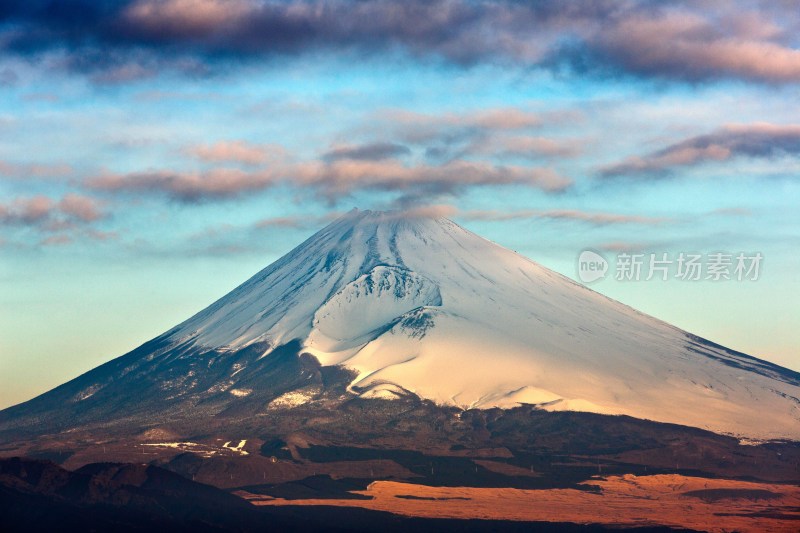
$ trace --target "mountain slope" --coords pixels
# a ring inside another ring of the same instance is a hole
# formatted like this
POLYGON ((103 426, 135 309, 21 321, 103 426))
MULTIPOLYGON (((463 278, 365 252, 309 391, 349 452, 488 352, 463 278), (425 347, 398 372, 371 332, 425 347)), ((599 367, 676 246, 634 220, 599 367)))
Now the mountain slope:
POLYGON ((468 408, 510 407, 524 403, 550 410, 575 410, 631 416, 698 427, 747 437, 800 439, 800 374, 713 344, 607 298, 506 249, 469 232, 448 220, 355 210, 325 228, 214 304, 150 343, 39 398, 0 413, 0 431, 47 416, 48 409, 74 410, 73 421, 97 422, 110 415, 109 404, 118 404, 117 416, 138 416, 135 411, 185 413, 251 412, 306 402, 318 395, 326 369, 341 364, 349 393, 368 398, 394 398, 411 393, 438 403, 468 408), (137 395, 137 403, 128 402, 129 394, 137 395))

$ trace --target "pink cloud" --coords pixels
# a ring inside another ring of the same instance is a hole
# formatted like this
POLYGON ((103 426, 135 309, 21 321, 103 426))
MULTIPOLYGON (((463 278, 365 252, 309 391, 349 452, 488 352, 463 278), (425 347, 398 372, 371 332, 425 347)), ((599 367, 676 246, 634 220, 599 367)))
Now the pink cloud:
POLYGON ((81 233, 92 240, 101 241, 108 241, 115 240, 119 237, 119 233, 114 231, 103 231, 91 229, 86 229, 81 233))
POLYGON ((277 161, 286 158, 286 149, 278 145, 264 144, 255 144, 239 140, 221 141, 214 144, 194 146, 187 149, 190 154, 202 160, 210 162, 232 162, 255 166, 277 161))
MULTIPOLYGON (((534 68, 564 72, 564 67, 576 66, 582 70, 676 80, 702 81, 728 78, 770 83, 795 83, 800 81, 800 60, 796 46, 798 20, 796 4, 788 0, 738 2, 708 1, 655 2, 651 0, 541 0, 535 1, 413 0, 397 1, 287 0, 130 0, 106 3, 77 19, 70 10, 55 10, 40 2, 15 11, 15 26, 5 33, 10 53, 26 57, 46 51, 65 55, 64 67, 103 82, 137 79, 153 66, 187 72, 230 68, 242 59, 261 61, 321 52, 346 55, 356 60, 361 56, 380 57, 387 52, 404 52, 414 58, 448 62, 458 68, 477 64, 502 65, 523 71, 534 68), (199 65, 186 68, 186 60, 199 65)), ((507 117, 485 117, 489 124, 508 124, 507 117)), ((17 75, 0 75, 13 85, 17 75)))
POLYGON ((596 247, 600 250, 621 253, 639 252, 648 249, 650 245, 643 243, 620 241, 611 241, 613 242, 602 243, 596 247))
POLYGON ((486 132, 509 131, 518 131, 540 127, 544 123, 541 114, 519 108, 507 107, 509 108, 494 108, 462 113, 426 114, 397 109, 383 110, 374 119, 380 125, 380 131, 384 132, 387 126, 395 131, 396 135, 408 142, 421 143, 439 139, 449 139, 467 137, 486 132))
POLYGON ((292 228, 297 229, 302 228, 315 227, 321 224, 328 223, 338 218, 345 213, 334 211, 321 216, 308 213, 307 214, 268 218, 257 221, 252 227, 256 229, 283 228, 292 228))
POLYGON ((0 204, 0 223, 15 225, 25 225, 38 226, 49 231, 56 231, 72 227, 76 223, 87 223, 97 221, 105 216, 98 202, 92 198, 76 194, 67 194, 57 202, 45 196, 37 196, 25 198, 18 198, 7 204, 0 204))
POLYGON ((443 204, 435 204, 433 205, 421 206, 408 209, 404 211, 404 215, 411 218, 419 217, 424 218, 451 218, 457 215, 459 211, 455 206, 443 204))
POLYGON ((275 184, 277 178, 269 172, 247 172, 239 169, 221 168, 202 173, 185 173, 161 171, 125 174, 107 174, 89 179, 86 184, 89 188, 102 191, 141 192, 139 193, 160 192, 179 200, 189 202, 213 198, 227 198, 246 192, 262 190, 275 184))
POLYGON ((704 16, 694 12, 672 10, 661 14, 636 14, 620 18, 617 23, 606 30, 598 31, 589 41, 610 60, 633 72, 691 79, 706 79, 716 77, 729 77, 780 83, 800 81, 800 51, 770 39, 780 35, 774 24, 761 20, 750 20, 749 25, 741 19, 727 28, 721 27, 704 16))
POLYGON ((186 38, 205 36, 219 32, 227 25, 242 20, 245 16, 254 12, 257 7, 254 3, 244 0, 140 0, 131 4, 123 14, 123 19, 128 23, 136 26, 145 32, 160 33, 186 38))
POLYGON ((54 203, 50 198, 43 196, 35 196, 28 198, 20 198, 13 200, 10 204, 0 205, 0 217, 5 222, 25 224, 34 224, 42 222, 49 217, 54 207, 54 203))
POLYGON ((725 161, 737 156, 756 158, 765 158, 788 154, 793 155, 800 154, 800 125, 781 125, 765 123, 727 125, 711 133, 688 138, 644 156, 634 156, 601 169, 601 175, 608 176, 659 173, 667 172, 677 167, 696 165, 701 163, 725 161))
POLYGON ((67 235, 62 234, 58 235, 52 235, 45 238, 40 241, 40 245, 45 246, 64 245, 73 242, 73 238, 67 235))
POLYGON ((541 117, 537 114, 516 108, 498 108, 478 112, 472 115, 467 115, 460 118, 461 123, 465 125, 475 125, 489 129, 502 130, 515 130, 531 128, 541 125, 542 121, 541 117))
POLYGON ((498 166, 482 162, 453 161, 443 165, 435 166, 426 165, 406 166, 396 161, 339 161, 329 164, 314 163, 298 165, 292 174, 294 183, 316 186, 325 196, 333 198, 348 194, 358 189, 393 191, 423 195, 453 193, 466 188, 479 186, 520 185, 537 188, 552 192, 561 191, 572 185, 572 180, 549 168, 536 168, 512 166, 498 166))
POLYGON ((101 211, 99 203, 95 199, 85 196, 70 193, 64 196, 58 203, 58 209, 64 214, 84 222, 91 222, 101 218, 105 215, 101 211))
POLYGON ((71 166, 63 164, 26 164, 12 163, 0 160, 0 176, 5 176, 16 179, 37 178, 58 178, 68 176, 72 174, 73 170, 71 166))
POLYGON ((319 194, 331 199, 340 198, 358 190, 376 190, 400 192, 407 194, 436 194, 451 193, 475 186, 521 185, 553 192, 561 191, 572 185, 572 180, 549 168, 538 168, 511 166, 498 166, 487 163, 455 161, 439 166, 420 165, 408 166, 394 160, 369 161, 355 160, 340 160, 328 163, 317 161, 277 165, 268 169, 250 172, 239 169, 221 168, 202 173, 156 172, 124 174, 108 174, 90 179, 85 184, 94 190, 146 193, 163 193, 177 200, 188 202, 232 197, 247 192, 262 190, 280 184, 298 187, 310 187, 319 194))
POLYGON ((285 217, 275 217, 261 220, 255 223, 254 227, 258 229, 273 228, 277 227, 280 228, 300 228, 305 226, 308 222, 308 218, 303 216, 289 216, 285 217))

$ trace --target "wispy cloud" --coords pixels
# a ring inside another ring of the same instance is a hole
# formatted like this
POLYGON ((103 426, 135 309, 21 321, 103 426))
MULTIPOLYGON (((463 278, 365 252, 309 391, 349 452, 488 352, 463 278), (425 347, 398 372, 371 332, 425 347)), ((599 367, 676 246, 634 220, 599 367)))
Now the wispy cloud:
POLYGON ((4 178, 18 180, 25 180, 31 178, 62 178, 73 174, 73 169, 70 165, 62 164, 30 163, 16 163, 0 160, 0 178, 4 178))
POLYGON ((185 152, 206 162, 215 162, 238 163, 255 166, 277 161, 286 158, 286 151, 282 146, 271 144, 257 144, 239 140, 221 141, 214 143, 187 147, 185 152))
POLYGON ((260 230, 278 228, 286 228, 299 229, 314 228, 322 224, 328 223, 345 214, 339 211, 333 211, 325 214, 319 215, 312 212, 288 216, 271 217, 259 220, 251 226, 253 229, 260 230))
POLYGON ((568 209, 554 209, 550 210, 524 210, 512 211, 476 210, 459 212, 460 217, 469 220, 494 221, 502 221, 526 219, 541 219, 575 221, 583 222, 595 225, 625 224, 658 225, 673 221, 669 218, 644 216, 602 212, 596 212, 568 209))
POLYGON ((189 202, 229 198, 248 192, 263 190, 278 185, 310 188, 318 195, 333 201, 360 190, 372 190, 393 192, 412 197, 459 193, 468 188, 484 186, 520 185, 552 192, 562 191, 572 185, 572 180, 549 168, 509 166, 499 166, 481 162, 454 161, 443 165, 406 165, 396 160, 369 161, 348 159, 329 162, 318 161, 289 163, 251 171, 234 168, 217 168, 202 173, 154 172, 123 174, 106 174, 86 180, 86 186, 92 189, 113 192, 163 194, 178 201, 189 202))
POLYGON ((481 186, 520 185, 552 192, 562 191, 572 185, 572 180, 551 169, 513 166, 499 166, 483 162, 454 161, 435 166, 422 164, 413 166, 407 166, 393 160, 379 162, 367 161, 340 161, 329 164, 315 164, 299 165, 293 174, 301 183, 312 184, 318 188, 324 196, 335 198, 348 194, 357 189, 392 191, 414 196, 421 196, 458 193, 468 188, 481 186))
POLYGON ((374 114, 356 133, 391 140, 364 144, 382 155, 376 148, 381 148, 385 151, 394 146, 398 152, 392 156, 406 155, 410 152, 421 152, 430 161, 444 162, 451 160, 475 157, 484 158, 506 158, 511 157, 532 160, 538 160, 556 157, 573 157, 579 153, 579 142, 574 139, 556 139, 533 133, 544 128, 564 126, 579 119, 575 113, 551 112, 542 113, 519 107, 505 107, 474 110, 460 113, 421 113, 398 109, 383 110, 374 114))
POLYGON ((89 197, 76 194, 66 194, 56 205, 57 209, 65 216, 84 222, 92 222, 104 217, 105 215, 101 210, 99 203, 94 199, 89 197))
POLYGON ((695 165, 711 161, 726 161, 738 156, 756 158, 768 158, 786 154, 793 155, 800 154, 800 125, 780 125, 764 123, 726 126, 709 134, 691 137, 644 156, 635 156, 602 169, 601 174, 608 177, 614 176, 665 174, 677 168, 695 165))
POLYGON ((327 161, 348 160, 353 160, 376 161, 400 157, 401 156, 408 155, 412 152, 408 147, 401 144, 384 142, 375 142, 366 144, 351 146, 342 146, 334 148, 324 154, 322 159, 327 161))
MULTIPOLYGON (((460 113, 443 113, 435 114, 421 113, 400 109, 390 109, 382 111, 372 118, 380 131, 390 130, 391 134, 407 143, 424 144, 432 141, 449 142, 467 140, 494 132, 517 132, 541 126, 546 119, 539 113, 516 107, 492 108, 460 113)), ((548 123, 556 118, 547 116, 548 123)))
POLYGON ((728 208, 721 208, 711 211, 711 215, 729 216, 736 217, 746 217, 753 216, 753 212, 751 209, 742 207, 730 207, 728 208))
POLYGON ((54 200, 46 196, 21 197, 0 205, 0 225, 34 227, 40 230, 49 232, 66 230, 79 225, 85 225, 100 220, 106 216, 99 201, 89 197, 71 193, 64 195, 60 200, 54 200))
POLYGON ((486 139, 481 139, 468 145, 464 150, 465 153, 505 157, 516 157, 535 160, 546 158, 567 158, 577 156, 580 152, 580 145, 577 141, 571 140, 555 139, 539 136, 499 136, 486 139))
POLYGON ((598 249, 604 251, 618 253, 626 253, 639 252, 650 249, 653 245, 648 243, 641 242, 619 241, 610 241, 608 242, 602 243, 597 246, 598 249))
POLYGON ((195 202, 210 199, 230 198, 248 192, 263 190, 275 184, 276 178, 272 173, 263 171, 251 172, 236 168, 220 168, 200 173, 162 171, 138 172, 124 174, 108 173, 90 178, 84 183, 88 188, 99 191, 149 194, 153 193, 164 194, 173 199, 184 202, 195 202))

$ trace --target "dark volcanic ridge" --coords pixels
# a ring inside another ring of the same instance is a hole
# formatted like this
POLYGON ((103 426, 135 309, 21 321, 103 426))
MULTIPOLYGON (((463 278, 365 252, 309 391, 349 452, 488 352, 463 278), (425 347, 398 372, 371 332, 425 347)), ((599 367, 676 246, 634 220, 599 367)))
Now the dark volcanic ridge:
MULTIPOLYGON (((467 532, 516 531, 569 532, 582 533, 608 531, 604 526, 545 522, 537 523, 494 520, 469 520, 406 518, 384 512, 330 507, 254 507, 245 501, 222 490, 186 479, 169 471, 149 465, 103 463, 87 465, 75 471, 68 471, 50 462, 21 458, 0 459, 0 530, 5 532, 96 531, 134 532, 151 531, 192 532, 238 532, 261 531, 310 532, 325 531, 336 532, 407 531, 434 532, 446 530, 467 532)), ((677 531, 666 527, 633 528, 640 533, 677 531)))

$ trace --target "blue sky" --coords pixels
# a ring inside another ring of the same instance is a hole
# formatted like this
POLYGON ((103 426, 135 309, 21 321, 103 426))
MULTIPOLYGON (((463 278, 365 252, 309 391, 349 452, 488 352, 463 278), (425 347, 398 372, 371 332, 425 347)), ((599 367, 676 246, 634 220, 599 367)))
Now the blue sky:
POLYGON ((424 209, 453 218, 467 228, 574 278, 579 251, 591 247, 613 260, 617 253, 763 253, 764 259, 758 281, 599 281, 592 288, 715 342, 800 370, 800 253, 800 107, 800 16, 789 2, 480 2, 461 0, 427 2, 347 1, 174 0, 64 1, 0 2, 0 407, 22 401, 129 350, 200 310, 349 208, 424 209))

